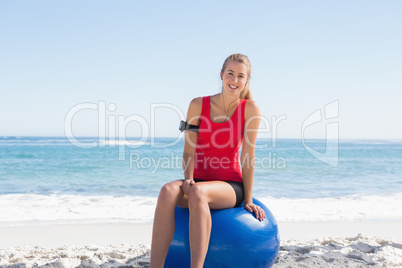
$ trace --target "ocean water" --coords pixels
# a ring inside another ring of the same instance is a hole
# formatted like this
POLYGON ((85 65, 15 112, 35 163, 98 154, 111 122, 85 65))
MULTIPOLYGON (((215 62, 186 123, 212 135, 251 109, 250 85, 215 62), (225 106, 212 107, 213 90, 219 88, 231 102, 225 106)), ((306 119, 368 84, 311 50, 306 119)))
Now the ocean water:
MULTIPOLYGON (((181 157, 184 143, 183 139, 167 138, 159 138, 144 140, 134 138, 128 141, 108 140, 99 142, 97 138, 81 137, 74 141, 65 137, 0 137, 0 226, 81 223, 147 222, 152 220, 157 196, 160 189, 166 182, 182 178, 181 157)), ((388 140, 344 140, 328 143, 324 140, 307 140, 304 145, 300 139, 286 139, 273 141, 261 139, 257 141, 253 196, 264 202, 274 214, 277 220, 287 221, 368 220, 402 220, 402 141, 388 140)))

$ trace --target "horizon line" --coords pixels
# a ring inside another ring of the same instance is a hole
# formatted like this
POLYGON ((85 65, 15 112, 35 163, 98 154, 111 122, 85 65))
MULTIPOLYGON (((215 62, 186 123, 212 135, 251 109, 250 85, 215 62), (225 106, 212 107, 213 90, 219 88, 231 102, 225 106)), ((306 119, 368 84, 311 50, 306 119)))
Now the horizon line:
MULTIPOLYGON (((67 136, 63 135, 59 136, 51 135, 0 135, 0 139, 7 138, 23 138, 33 137, 37 138, 41 137, 48 138, 67 138, 65 139, 74 138, 92 138, 100 140, 119 140, 118 137, 117 137, 110 139, 106 137, 90 136, 67 136)), ((338 140, 377 140, 398 141, 402 141, 402 139, 392 138, 340 138, 336 139, 330 138, 331 139, 323 138, 304 138, 304 140, 331 140, 329 141, 338 140)), ((157 138, 182 139, 184 138, 184 136, 180 137, 168 136, 148 136, 147 139, 157 138)), ((297 138, 289 137, 285 137, 283 138, 275 138, 273 139, 280 140, 300 140, 303 138, 299 137, 297 138)), ((142 139, 141 137, 137 136, 129 136, 131 137, 126 137, 122 140, 133 139, 142 139)), ((257 140, 271 140, 274 138, 265 138, 257 137, 257 140)))

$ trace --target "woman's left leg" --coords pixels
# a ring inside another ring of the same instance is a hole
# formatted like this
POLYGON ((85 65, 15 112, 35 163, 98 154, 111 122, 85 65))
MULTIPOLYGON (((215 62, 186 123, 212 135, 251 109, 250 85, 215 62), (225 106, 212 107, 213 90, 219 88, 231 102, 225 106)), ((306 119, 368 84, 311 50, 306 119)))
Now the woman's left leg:
POLYGON ((206 182, 199 182, 191 186, 188 196, 188 204, 190 215, 189 225, 191 257, 191 268, 202 268, 204 263, 208 248, 211 230, 211 218, 210 209, 222 209, 234 207, 236 203, 236 195, 232 186, 226 182, 220 181, 210 181, 206 182))

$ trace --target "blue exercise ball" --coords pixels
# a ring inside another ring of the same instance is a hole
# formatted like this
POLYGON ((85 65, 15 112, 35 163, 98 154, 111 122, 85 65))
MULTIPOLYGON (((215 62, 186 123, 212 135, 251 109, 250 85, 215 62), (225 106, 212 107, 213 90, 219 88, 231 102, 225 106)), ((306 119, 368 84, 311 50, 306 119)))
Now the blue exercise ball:
MULTIPOLYGON (((235 267, 248 268, 271 267, 274 263, 278 253, 280 242, 277 223, 273 215, 267 207, 257 199, 253 199, 254 204, 260 206, 266 212, 266 218, 261 222, 256 219, 255 215, 244 209, 244 204, 239 207, 220 210, 211 210, 212 226, 209 246, 204 265, 205 268, 235 267)), ((175 232, 174 237, 171 243, 165 263, 165 268, 190 268, 189 221, 189 210, 187 209, 176 207, 175 212, 175 232)))

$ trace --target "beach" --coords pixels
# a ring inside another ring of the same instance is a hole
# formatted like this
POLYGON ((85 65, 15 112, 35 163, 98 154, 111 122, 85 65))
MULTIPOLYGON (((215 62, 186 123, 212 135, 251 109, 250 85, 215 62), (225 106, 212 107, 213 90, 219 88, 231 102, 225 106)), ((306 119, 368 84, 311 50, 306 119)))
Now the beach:
MULTIPOLYGON (((149 267, 150 248, 152 225, 148 224, 104 224, 64 225, 20 227, 0 227, 0 267, 126 267, 149 267)), ((402 267, 402 234, 400 230, 401 222, 278 222, 281 240, 281 245, 277 260, 273 267, 402 267)))
MULTIPOLYGON (((0 137, 0 161, 2 169, 0 175, 0 267, 149 267, 152 222, 159 190, 165 183, 183 177, 181 167, 176 162, 181 159, 183 140, 175 143, 173 138, 160 138, 137 147, 108 145, 91 148, 82 148, 72 144, 64 137, 0 137)), ((280 238, 280 248, 275 267, 402 267, 402 212, 401 208, 402 192, 402 141, 379 140, 373 141, 345 140, 339 142, 339 165, 331 167, 308 153, 301 141, 289 139, 278 140, 276 146, 271 146, 268 140, 257 140, 256 156, 260 161, 260 165, 255 167, 253 196, 266 205, 278 223, 280 238)), ((319 150, 326 147, 325 140, 310 140, 309 145, 319 150)), ((88 144, 93 138, 81 138, 88 144)))
MULTIPOLYGON (((127 1, 0 1, 1 54, 0 63, 0 86, 2 98, 0 109, 0 268, 69 268, 150 267, 152 231, 158 197, 163 186, 170 182, 192 178, 245 182, 244 195, 235 191, 236 197, 265 206, 271 222, 260 222, 242 208, 240 216, 230 212, 212 223, 209 257, 205 262, 207 268, 226 267, 212 264, 218 258, 231 268, 259 268, 259 256, 275 268, 353 267, 382 268, 402 267, 402 106, 399 101, 402 96, 402 38, 398 34, 402 28, 402 1, 127 1)), ((208 202, 214 209, 230 203, 228 191, 211 191, 208 185, 200 186, 201 194, 206 193, 208 202)), ((185 266, 190 261, 181 254, 171 254, 181 259, 170 258, 173 268, 179 263, 185 266)), ((176 224, 175 228, 187 235, 187 224, 176 224)), ((172 244, 180 249, 185 243, 176 238, 172 244)), ((161 225, 167 226, 168 217, 162 217, 161 225)), ((164 211, 173 211, 174 202, 164 211)))

